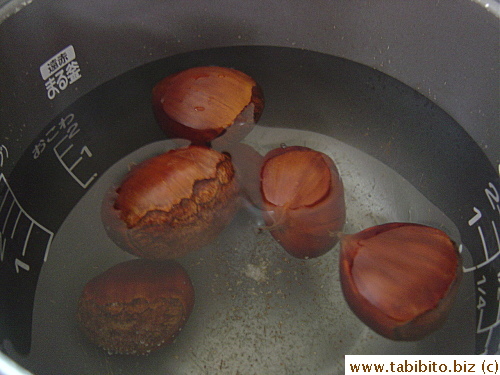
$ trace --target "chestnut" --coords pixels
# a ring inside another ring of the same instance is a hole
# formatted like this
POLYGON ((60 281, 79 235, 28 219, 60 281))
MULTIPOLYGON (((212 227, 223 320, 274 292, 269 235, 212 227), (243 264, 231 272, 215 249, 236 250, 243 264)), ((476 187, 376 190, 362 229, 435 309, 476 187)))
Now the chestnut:
POLYGON ((165 259, 178 258, 211 242, 226 226, 232 219, 239 206, 238 193, 239 187, 230 155, 202 146, 190 146, 174 149, 144 161, 131 169, 117 189, 111 189, 104 199, 101 212, 104 225, 109 237, 127 252, 140 257, 151 259, 165 259))
POLYGON ((424 225, 408 223, 389 223, 369 228, 353 235, 346 235, 341 239, 340 274, 343 293, 348 304, 361 321, 376 332, 389 339, 410 341, 419 340, 439 328, 445 320, 453 303, 462 275, 461 257, 454 242, 441 230, 424 225))
POLYGON ((261 116, 264 106, 264 96, 261 88, 254 79, 242 72, 231 68, 212 66, 201 66, 192 68, 167 76, 156 84, 152 91, 152 102, 154 114, 161 129, 170 137, 189 139, 193 144, 206 145, 224 133, 230 128, 239 135, 232 140, 238 141, 244 138, 261 116))
POLYGON ((343 184, 335 164, 332 159, 323 153, 301 146, 282 147, 272 150, 265 155, 260 175, 263 206, 265 221, 272 235, 288 253, 298 258, 305 259, 321 256, 333 248, 338 241, 340 232, 345 222, 345 205, 343 184))
POLYGON ((189 276, 183 267, 176 261, 159 262, 142 259, 135 259, 115 265, 86 283, 78 301, 77 318, 80 328, 90 341, 112 354, 144 355, 172 342, 176 336, 186 323, 194 307, 194 289, 189 276))

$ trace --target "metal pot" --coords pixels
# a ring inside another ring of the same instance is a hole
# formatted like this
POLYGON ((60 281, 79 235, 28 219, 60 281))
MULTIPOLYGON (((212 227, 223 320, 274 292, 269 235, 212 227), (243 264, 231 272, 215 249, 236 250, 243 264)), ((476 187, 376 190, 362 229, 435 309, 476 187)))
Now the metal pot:
POLYGON ((36 374, 155 373, 193 374, 220 373, 327 374, 342 373, 344 354, 494 354, 499 348, 500 203, 499 166, 500 161, 498 43, 500 4, 495 1, 446 0, 404 3, 397 1, 248 2, 200 1, 187 6, 181 2, 38 0, 3 2, 0 14, 0 135, 0 224, 1 234, 0 283, 0 373, 25 373, 17 364, 36 374), (332 155, 344 180, 348 212, 347 233, 390 221, 413 221, 442 228, 459 244, 464 260, 464 277, 457 302, 444 327, 419 343, 394 343, 371 332, 348 309, 339 290, 336 249, 315 260, 301 261, 288 257, 267 233, 256 233, 252 212, 242 212, 213 244, 180 260, 192 277, 196 292, 196 307, 185 329, 172 346, 142 359, 110 356, 89 344, 77 329, 75 318, 76 300, 86 281, 114 264, 130 258, 107 238, 98 215, 103 192, 122 177, 129 165, 176 146, 156 126, 150 106, 150 90, 162 76, 196 65, 232 66, 251 75, 263 86, 267 105, 259 125, 243 141, 262 153, 282 143, 305 145, 332 155))

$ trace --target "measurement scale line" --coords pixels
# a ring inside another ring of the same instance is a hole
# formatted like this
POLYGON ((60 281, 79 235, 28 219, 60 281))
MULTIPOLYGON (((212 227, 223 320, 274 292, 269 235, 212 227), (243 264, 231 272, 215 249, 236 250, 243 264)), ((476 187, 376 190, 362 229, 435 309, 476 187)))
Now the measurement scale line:
POLYGON ((489 258, 487 246, 483 232, 481 227, 479 226, 478 225, 478 230, 481 240, 485 257, 485 258, 488 262, 489 258))
POLYGON ((479 311, 479 315, 477 324, 476 333, 481 333, 482 331, 482 327, 481 329, 482 322, 484 311, 485 310, 481 309, 479 311))
MULTIPOLYGON (((65 140, 68 136, 67 135, 61 139, 57 145, 53 149, 56 156, 58 160, 64 168, 70 175, 82 188, 86 188, 87 187, 89 182, 85 183, 84 183, 73 173, 72 169, 80 162, 82 158, 80 158, 72 165, 74 166, 68 167, 68 166, 62 159, 67 152, 73 147, 73 143, 61 154, 58 153, 57 148, 60 144, 61 142, 65 140)), ((94 179, 92 177, 90 181, 94 179)))
POLYGON ((49 238, 48 242, 47 240, 47 245, 45 250, 44 261, 45 262, 47 261, 49 252, 51 245, 53 237, 53 233, 50 233, 49 238))
POLYGON ((21 209, 18 214, 11 234, 11 239, 13 239, 17 228, 18 223, 22 214, 22 213, 21 209))
POLYGON ((83 157, 80 157, 68 168, 72 171, 83 159, 83 157))
POLYGON ((495 221, 492 221, 492 225, 495 235, 497 243, 498 251, 495 255, 496 257, 500 252, 500 239, 498 231, 496 225, 495 221))
POLYGON ((32 229, 34 225, 34 222, 31 222, 26 238, 24 242, 23 250, 22 252, 22 256, 25 256, 25 254, 29 240, 31 235, 32 229))
POLYGON ((87 180, 88 181, 84 183, 80 181, 81 182, 79 182, 82 187, 86 189, 90 184, 97 176, 99 174, 95 173, 87 180))
MULTIPOLYGON (((13 195, 10 189, 7 184, 7 186, 8 190, 4 197, 0 206, 0 211, 2 210, 8 195, 9 194, 13 195)), ((0 177, 3 176, 2 174, 0 177)))
POLYGON ((86 184, 83 183, 75 174, 71 169, 69 169, 67 165, 63 163, 63 165, 66 170, 70 175, 82 188, 86 188, 86 184))
MULTIPOLYGON (((493 261, 500 256, 500 237, 497 230, 495 226, 494 225, 494 229, 497 240, 498 246, 499 244, 499 249, 494 255, 490 257, 486 260, 474 266, 470 267, 463 266, 462 268, 464 273, 466 273, 474 271, 488 264, 493 261)), ((464 248, 463 244, 459 244, 459 252, 462 253, 464 248)))
POLYGON ((60 158, 62 159, 74 146, 72 143, 62 154, 59 154, 60 158))
POLYGON ((2 233, 5 233, 6 226, 7 224, 14 205, 16 203, 15 200, 13 200, 10 206, 6 216, 4 224, 2 229, 2 233))
MULTIPOLYGON (((19 203, 12 191, 3 173, 0 173, 0 181, 3 181, 6 185, 8 189, 8 192, 12 195, 13 199, 19 208, 22 212, 31 222, 36 224, 39 228, 48 233, 51 237, 53 236, 53 232, 48 229, 39 223, 30 216, 22 207, 19 203)), ((1 205, 0 208, 1 210, 1 205)))
POLYGON ((500 302, 499 300, 499 304, 497 308, 497 323, 496 321, 497 325, 498 325, 500 321, 500 302))
POLYGON ((6 238, 3 238, 3 240, 0 232, 0 244, 1 248, 0 255, 0 261, 3 262, 4 258, 5 249, 6 245, 6 238))
POLYGON ((484 346, 485 348, 483 354, 487 355, 488 354, 488 350, 491 340, 493 330, 490 330, 488 333, 488 335, 484 346))
POLYGON ((487 260, 475 266, 469 268, 463 267, 463 272, 465 273, 474 271, 490 263, 500 256, 500 249, 499 251, 487 260))
POLYGON ((60 161, 66 154, 66 153, 70 151, 73 146, 73 144, 69 145, 67 149, 61 154, 57 151, 57 150, 61 143, 65 141, 68 137, 68 135, 65 135, 55 146, 53 150, 54 150, 54 152, 60 161))
MULTIPOLYGON (((495 236, 497 243, 498 250, 497 251, 493 256, 489 256, 486 251, 486 260, 483 262, 475 266, 469 268, 463 267, 463 272, 465 273, 473 271, 478 269, 490 263, 500 256, 500 236, 497 229, 495 221, 491 221, 492 225, 495 236)), ((484 236, 482 232, 481 227, 478 227, 478 228, 481 238, 483 244, 483 248, 486 246, 484 236)))
MULTIPOLYGON (((39 223, 30 216, 22 207, 13 193, 3 173, 0 173, 0 182, 6 183, 7 191, 2 202, 2 208, 5 203, 8 194, 12 195, 13 202, 19 207, 20 211, 16 220, 12 234, 12 239, 17 226, 17 224, 20 218, 21 214, 26 216, 30 222, 29 228, 23 247, 22 255, 25 257, 26 251, 33 227, 35 225, 49 235, 45 251, 44 258, 44 262, 48 261, 47 260, 49 251, 52 241, 54 233, 39 223)), ((2 236, 0 236, 3 240, 1 244, 2 248, 2 252, 1 255, 3 260, 6 242, 6 238, 2 238, 2 236)), ((10 209, 9 214, 10 216, 10 209)), ((5 229, 5 223, 4 226, 5 229)))
MULTIPOLYGON (((479 328, 477 329, 477 333, 483 333, 489 330, 493 330, 496 327, 500 325, 500 320, 497 320, 496 322, 488 326, 483 328, 479 328)), ((482 309, 481 312, 482 313, 482 309)), ((482 318, 482 314, 481 315, 482 318)))

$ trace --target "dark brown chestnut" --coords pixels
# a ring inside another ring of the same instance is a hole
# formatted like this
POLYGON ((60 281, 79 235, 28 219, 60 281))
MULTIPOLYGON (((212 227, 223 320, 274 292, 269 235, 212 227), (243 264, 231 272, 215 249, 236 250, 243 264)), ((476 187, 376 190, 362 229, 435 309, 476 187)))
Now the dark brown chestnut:
POLYGON ((212 149, 200 146, 189 146, 172 150, 147 160, 137 165, 127 174, 119 187, 110 191, 104 199, 102 207, 102 219, 108 235, 123 249, 137 256, 152 259, 165 259, 178 258, 211 242, 226 226, 232 219, 238 208, 238 184, 230 156, 212 149))
POLYGON ((85 285, 78 302, 77 319, 82 332, 95 344, 112 354, 142 355, 147 354, 167 344, 171 343, 186 323, 194 307, 194 289, 189 276, 183 267, 176 261, 159 262, 142 259, 135 259, 118 264, 92 279, 85 285))
POLYGON ((368 326, 376 332, 390 339, 410 341, 419 340, 439 328, 445 320, 453 303, 462 275, 461 257, 454 242, 441 230, 423 225, 408 223, 389 223, 369 228, 353 235, 345 235, 341 240, 340 272, 343 294, 353 312, 368 326))
POLYGON ((281 244, 286 251, 297 258, 306 259, 320 256, 332 249, 338 241, 340 232, 345 222, 345 206, 343 185, 337 169, 332 159, 323 153, 301 146, 291 146, 272 150, 265 156, 261 170, 261 191, 266 223, 275 239, 281 244))
POLYGON ((158 123, 163 131, 170 137, 188 139, 194 144, 205 145, 231 128, 239 134, 231 141, 239 141, 250 131, 254 123, 258 122, 264 107, 264 97, 260 87, 253 78, 238 70, 224 67, 210 66, 203 66, 188 69, 168 76, 156 84, 152 92, 152 98, 153 110, 158 123))

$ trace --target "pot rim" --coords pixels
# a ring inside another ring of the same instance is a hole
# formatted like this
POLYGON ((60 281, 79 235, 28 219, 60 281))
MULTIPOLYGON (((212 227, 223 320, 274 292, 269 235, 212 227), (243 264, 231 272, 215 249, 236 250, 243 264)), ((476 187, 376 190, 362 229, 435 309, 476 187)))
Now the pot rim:
MULTIPOLYGON (((33 0, 6 0, 2 1, 0 0, 0 23, 4 22, 8 18, 15 14, 33 2, 33 0)), ((32 373, 22 367, 4 353, 0 352, 0 374, 11 375, 28 375, 32 373)), ((493 15, 500 20, 500 2, 497 0, 469 0, 472 2, 477 4, 493 15)))

